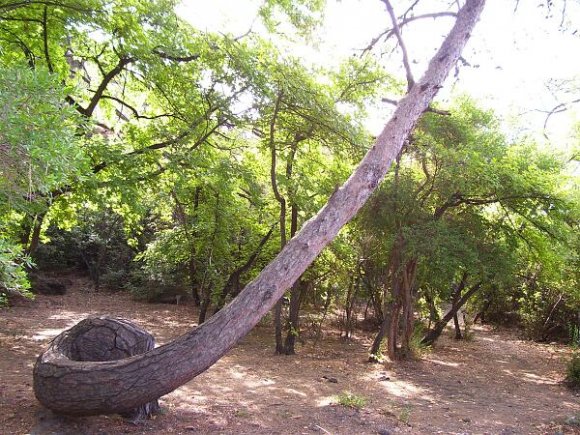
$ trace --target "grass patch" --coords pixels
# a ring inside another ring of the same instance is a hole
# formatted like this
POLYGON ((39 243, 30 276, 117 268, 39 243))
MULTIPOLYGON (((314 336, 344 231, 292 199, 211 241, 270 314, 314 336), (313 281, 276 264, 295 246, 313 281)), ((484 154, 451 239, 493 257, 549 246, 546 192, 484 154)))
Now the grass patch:
POLYGON ((348 391, 345 391, 337 396, 337 403, 342 406, 351 408, 359 410, 364 408, 367 403, 367 399, 362 396, 357 395, 348 391))
POLYGON ((401 410, 398 417, 399 421, 406 425, 409 425, 411 414, 412 409, 410 405, 405 405, 401 410))

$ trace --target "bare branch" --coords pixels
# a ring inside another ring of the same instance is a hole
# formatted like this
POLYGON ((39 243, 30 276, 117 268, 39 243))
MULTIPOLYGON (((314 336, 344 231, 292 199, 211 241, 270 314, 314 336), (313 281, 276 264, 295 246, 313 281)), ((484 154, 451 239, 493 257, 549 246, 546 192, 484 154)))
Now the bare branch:
POLYGON ((548 111, 536 110, 547 114, 544 122, 543 129, 543 134, 546 139, 549 140, 549 137, 547 133, 548 123, 551 117, 555 114, 564 112, 570 109, 570 106, 575 104, 580 103, 580 98, 578 99, 572 100, 568 102, 558 104, 548 111))
POLYGON ((131 111, 136 119, 142 119, 151 120, 168 117, 174 117, 174 114, 167 113, 151 116, 141 115, 134 107, 123 100, 119 98, 112 96, 106 95, 102 95, 101 98, 104 99, 108 99, 116 102, 122 105, 131 111))
MULTIPOLYGON (((418 20, 431 18, 435 19, 441 17, 449 17, 456 18, 457 14, 453 12, 442 12, 430 13, 422 14, 406 18, 407 11, 403 16, 403 17, 398 23, 398 28, 401 29, 406 25, 413 22, 418 20)), ((395 28, 387 29, 371 40, 371 42, 365 48, 361 50, 363 54, 367 52, 372 50, 377 43, 382 39, 387 40, 391 37, 395 35, 395 28)))
POLYGON ((82 113, 87 117, 91 117, 93 113, 104 93, 106 89, 109 84, 116 76, 122 72, 125 66, 136 60, 135 58, 121 56, 116 66, 105 75, 102 80, 94 94, 86 109, 84 109, 82 113))
POLYGON ((153 53, 157 54, 161 58, 175 62, 181 63, 190 62, 199 59, 200 55, 199 54, 195 54, 186 56, 179 56, 171 55, 156 48, 157 49, 153 49, 153 53))
POLYGON ((394 12, 393 8, 389 0, 383 0, 384 5, 385 4, 393 25, 393 32, 397 39, 402 52, 403 60, 403 64, 406 72, 407 86, 408 91, 413 87, 415 83, 410 66, 407 50, 406 46, 403 40, 397 19, 394 12))
POLYGON ((52 73, 54 72, 49 53, 48 40, 48 28, 47 24, 48 14, 48 6, 46 5, 44 6, 43 15, 42 25, 43 31, 43 40, 44 52, 48 70, 52 73))

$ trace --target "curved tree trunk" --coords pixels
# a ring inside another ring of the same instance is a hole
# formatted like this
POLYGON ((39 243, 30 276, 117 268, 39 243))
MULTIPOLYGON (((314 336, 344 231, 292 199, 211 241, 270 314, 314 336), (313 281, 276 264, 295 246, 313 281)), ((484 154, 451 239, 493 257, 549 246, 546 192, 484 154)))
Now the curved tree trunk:
MULTIPOLYGON (((112 361, 119 360, 142 354, 154 348, 155 344, 153 336, 143 329, 128 320, 116 317, 98 316, 85 319, 58 335, 51 343, 47 352, 52 352, 72 361, 112 361)), ((142 420, 159 411, 159 406, 156 398, 149 402, 138 406, 133 409, 126 409, 119 412, 123 417, 136 421, 142 420)))
POLYGON ((299 277, 321 251, 337 234, 341 227, 353 217, 377 186, 421 115, 435 95, 458 58, 483 8, 485 0, 468 0, 460 12, 452 30, 431 62, 424 76, 400 102, 393 116, 356 170, 343 186, 336 191, 318 214, 304 225, 302 229, 256 279, 246 286, 236 299, 202 325, 170 343, 143 354, 115 361, 93 362, 72 361, 53 347, 41 354, 34 367, 34 392, 39 401, 48 408, 60 413, 83 415, 126 412, 172 391, 206 370, 218 360, 254 327, 283 294, 299 277))

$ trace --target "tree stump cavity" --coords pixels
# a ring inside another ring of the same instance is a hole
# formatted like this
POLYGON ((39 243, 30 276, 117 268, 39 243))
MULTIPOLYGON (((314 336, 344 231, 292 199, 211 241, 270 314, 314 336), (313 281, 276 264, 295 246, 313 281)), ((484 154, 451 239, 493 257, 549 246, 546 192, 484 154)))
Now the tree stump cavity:
MULTIPOLYGON (((48 349, 39 356, 34 370, 36 379, 36 368, 41 362, 44 355, 50 353, 57 354, 61 357, 74 361, 109 361, 118 360, 141 354, 151 350, 155 347, 154 337, 147 331, 130 321, 119 317, 99 316, 86 318, 74 326, 58 335, 51 343, 48 349)), ((123 417, 135 422, 148 418, 159 410, 158 400, 156 399, 136 408, 120 413, 123 417)), ((35 394, 37 388, 41 388, 42 383, 35 382, 35 394)))

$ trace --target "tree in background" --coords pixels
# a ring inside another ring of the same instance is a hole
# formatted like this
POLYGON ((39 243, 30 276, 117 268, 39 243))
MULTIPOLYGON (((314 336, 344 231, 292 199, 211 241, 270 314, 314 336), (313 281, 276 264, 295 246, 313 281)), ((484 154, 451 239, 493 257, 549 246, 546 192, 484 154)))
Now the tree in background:
POLYGON ((83 121, 73 108, 63 103, 64 97, 70 89, 63 87, 56 76, 43 68, 32 70, 20 64, 0 68, 0 246, 0 291, 25 293, 28 286, 24 266, 30 266, 28 254, 37 245, 41 222, 30 217, 45 213, 52 200, 51 192, 81 177, 88 163, 83 152, 83 140, 76 135, 77 129, 83 127, 83 121), (20 233, 21 224, 31 228, 33 233, 20 233))

